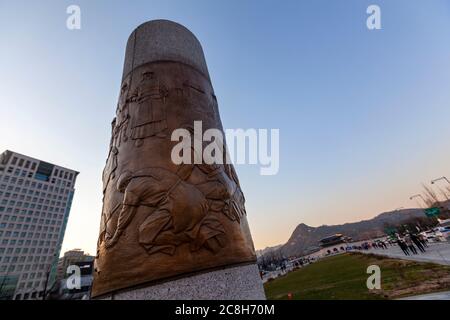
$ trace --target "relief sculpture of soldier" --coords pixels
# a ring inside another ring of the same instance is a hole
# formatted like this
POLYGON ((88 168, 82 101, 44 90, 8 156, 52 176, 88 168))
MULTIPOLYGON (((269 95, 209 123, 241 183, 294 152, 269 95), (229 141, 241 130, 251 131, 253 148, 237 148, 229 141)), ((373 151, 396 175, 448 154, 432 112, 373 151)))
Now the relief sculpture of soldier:
MULTIPOLYGON (((225 246, 227 241, 224 229, 217 215, 223 214, 232 221, 240 222, 241 217, 245 215, 244 198, 232 165, 208 164, 187 165, 183 163, 176 174, 161 168, 146 168, 134 172, 126 171, 121 174, 117 181, 117 191, 124 195, 119 209, 115 207, 114 212, 120 211, 118 218, 110 223, 106 220, 105 231, 101 240, 105 242, 105 248, 110 249, 119 241, 120 237, 130 223, 139 207, 157 208, 154 212, 149 209, 149 215, 139 228, 139 243, 144 246, 149 254, 160 252, 172 255, 178 246, 183 243, 189 243, 192 252, 198 250, 203 247, 215 253, 225 246)), ((192 157, 195 151, 192 147, 192 157)))
POLYGON ((105 196, 108 186, 115 181, 116 175, 116 170, 118 166, 118 155, 121 142, 126 142, 128 138, 127 133, 127 127, 130 116, 128 110, 129 99, 128 97, 129 85, 125 80, 121 88, 119 99, 116 110, 116 115, 111 124, 111 137, 110 141, 109 152, 102 176, 103 186, 103 195, 104 193, 100 232, 101 235, 100 240, 107 234, 107 227, 117 208, 110 210, 110 208, 105 207, 105 196))
POLYGON ((103 203, 101 220, 100 235, 104 234, 106 231, 106 226, 111 217, 112 213, 106 211, 109 211, 105 207, 106 199, 108 186, 113 183, 116 176, 116 172, 118 165, 118 155, 119 151, 116 145, 116 134, 115 136, 116 128, 116 118, 114 118, 111 124, 111 137, 108 156, 106 162, 102 175, 103 187, 103 203))
POLYGON ((151 254, 158 252, 173 255, 177 247, 184 243, 189 243, 191 251, 196 251, 203 247, 215 253, 226 244, 225 232, 219 219, 208 211, 208 202, 203 193, 194 186, 185 181, 192 172, 193 166, 181 166, 177 174, 161 168, 145 168, 134 172, 126 171, 121 174, 117 182, 117 190, 123 194, 123 200, 117 223, 116 229, 113 235, 105 238, 105 249, 110 248, 114 246, 135 215, 137 209, 142 206, 156 209, 151 212, 139 228, 139 243, 151 254))
POLYGON ((116 117, 116 121, 113 133, 115 140, 115 146, 120 148, 121 142, 126 142, 128 139, 128 133, 127 133, 129 118, 130 118, 129 109, 129 103, 130 99, 128 96, 129 86, 127 82, 125 81, 122 86, 118 104, 117 103, 116 117))
POLYGON ((115 171, 118 165, 118 154, 120 145, 122 141, 127 142, 127 132, 126 134, 128 119, 129 121, 128 104, 129 101, 128 96, 128 85, 126 81, 122 86, 118 104, 117 103, 116 115, 111 124, 111 132, 110 147, 108 156, 105 167, 103 173, 103 193, 105 193, 109 182, 115 178, 115 171))
MULTIPOLYGON (((171 139, 174 130, 182 128, 187 129, 194 143, 182 152, 191 153, 192 159, 203 159, 194 148, 200 145, 193 133, 192 125, 197 121, 202 121, 202 130, 217 129, 223 132, 218 106, 200 43, 190 31, 176 23, 160 20, 146 23, 134 30, 127 44, 122 82, 114 119, 111 124, 111 138, 103 176, 103 204, 96 258, 92 297, 97 298, 120 295, 124 290, 134 292, 137 287, 148 286, 149 297, 158 296, 158 286, 198 273, 227 274, 219 285, 224 288, 224 297, 229 298, 233 295, 227 285, 229 272, 243 272, 247 276, 252 269, 258 282, 255 252, 246 216, 245 201, 233 164, 206 161, 178 162, 171 157, 176 142, 171 139)), ((238 291, 249 292, 245 288, 246 280, 235 286, 238 291)), ((207 142, 202 141, 201 145, 205 151, 207 142)), ((239 273, 239 280, 244 275, 239 273)))
POLYGON ((129 108, 131 115, 131 138, 136 141, 136 146, 141 146, 143 142, 143 139, 153 136, 162 137, 166 137, 167 124, 166 117, 165 102, 168 95, 168 90, 159 80, 153 71, 146 71, 142 73, 142 79, 138 86, 132 93, 129 99, 131 104, 129 108))
MULTIPOLYGON (((101 225, 101 230, 98 245, 106 250, 112 249, 118 242, 140 208, 148 208, 148 215, 134 232, 138 232, 138 242, 150 256, 158 252, 173 256, 179 245, 188 244, 191 253, 203 248, 215 254, 226 246, 229 240, 219 216, 223 215, 231 221, 239 224, 241 219, 245 214, 245 200, 232 164, 209 164, 181 165, 176 173, 162 168, 150 167, 133 172, 126 170, 119 174, 115 172, 118 167, 118 154, 122 142, 127 142, 129 136, 136 147, 140 147, 144 139, 154 137, 169 139, 166 134, 167 127, 165 109, 165 104, 168 91, 165 86, 160 84, 153 72, 147 71, 142 73, 142 80, 130 95, 130 87, 127 80, 122 86, 115 118, 112 123, 112 134, 109 154, 103 175, 104 193, 110 184, 109 192, 111 196, 105 203, 101 225)), ((191 85, 189 89, 201 97, 205 93, 197 86, 193 89, 191 85)), ((184 127, 194 136, 192 125, 185 125, 184 127)), ((196 151, 192 148, 192 158, 196 151)))
POLYGON ((208 175, 208 181, 196 185, 196 187, 204 193, 209 202, 209 207, 211 211, 223 213, 226 217, 232 221, 236 221, 239 223, 242 216, 246 215, 245 206, 245 199, 241 190, 237 182, 230 175, 231 165, 220 166, 214 170, 211 171, 211 166, 198 166, 202 171, 208 175))
MULTIPOLYGON (((199 174, 191 174, 191 182, 204 194, 208 201, 209 210, 223 214, 232 221, 240 222, 241 217, 246 214, 245 207, 245 199, 241 189, 234 167, 230 164, 226 164, 226 153, 222 154, 224 164, 208 164, 202 163, 195 166, 198 170, 199 174)), ((191 135, 195 140, 194 129, 189 125, 182 126, 189 131, 191 135)), ((191 148, 192 159, 194 159, 196 151, 194 148, 191 148)), ((221 146, 216 150, 226 150, 226 146, 221 146)), ((200 141, 203 145, 203 150, 208 142, 204 141, 200 141)))

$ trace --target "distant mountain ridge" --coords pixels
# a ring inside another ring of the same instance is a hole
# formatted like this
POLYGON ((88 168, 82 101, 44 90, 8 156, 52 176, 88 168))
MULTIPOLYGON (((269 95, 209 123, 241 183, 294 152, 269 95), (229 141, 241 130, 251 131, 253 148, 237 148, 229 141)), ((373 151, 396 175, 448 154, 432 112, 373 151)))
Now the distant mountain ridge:
POLYGON ((320 240, 328 236, 338 233, 351 237, 355 241, 363 240, 384 235, 384 229, 386 225, 393 225, 400 224, 414 218, 424 217, 423 209, 404 209, 396 211, 382 213, 372 219, 338 225, 325 225, 317 227, 312 227, 302 223, 296 227, 287 243, 275 249, 281 250, 281 253, 285 256, 301 255, 313 249, 318 247, 320 240))
POLYGON ((266 254, 270 252, 275 251, 279 249, 283 246, 283 244, 275 246, 267 247, 264 249, 256 250, 256 254, 258 257, 266 254))

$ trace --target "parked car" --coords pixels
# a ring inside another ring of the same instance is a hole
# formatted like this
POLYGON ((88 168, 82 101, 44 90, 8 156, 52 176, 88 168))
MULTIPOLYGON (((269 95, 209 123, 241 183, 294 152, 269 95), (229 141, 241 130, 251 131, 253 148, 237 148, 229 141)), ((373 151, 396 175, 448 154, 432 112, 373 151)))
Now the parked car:
POLYGON ((426 231, 419 233, 424 236, 428 241, 433 242, 439 241, 436 237, 435 231, 431 230, 426 231))
POLYGON ((448 226, 446 227, 437 227, 435 233, 435 234, 441 237, 445 238, 444 241, 448 238, 450 237, 450 227, 448 226))

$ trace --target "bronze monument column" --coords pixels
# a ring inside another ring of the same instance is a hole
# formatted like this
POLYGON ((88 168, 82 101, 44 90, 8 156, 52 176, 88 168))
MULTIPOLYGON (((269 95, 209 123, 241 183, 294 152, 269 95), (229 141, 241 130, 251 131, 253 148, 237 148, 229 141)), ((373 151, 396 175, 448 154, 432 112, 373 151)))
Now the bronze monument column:
POLYGON ((96 298, 127 299, 265 299, 257 267, 254 248, 247 222, 244 199, 233 164, 207 164, 203 163, 175 164, 171 158, 172 149, 178 142, 171 139, 172 131, 181 128, 193 133, 194 121, 201 121, 203 131, 214 127, 223 131, 216 100, 200 43, 190 31, 176 23, 164 20, 155 20, 143 24, 133 31, 127 44, 121 90, 115 117, 112 123, 112 133, 108 156, 103 174, 103 206, 92 296, 96 298))

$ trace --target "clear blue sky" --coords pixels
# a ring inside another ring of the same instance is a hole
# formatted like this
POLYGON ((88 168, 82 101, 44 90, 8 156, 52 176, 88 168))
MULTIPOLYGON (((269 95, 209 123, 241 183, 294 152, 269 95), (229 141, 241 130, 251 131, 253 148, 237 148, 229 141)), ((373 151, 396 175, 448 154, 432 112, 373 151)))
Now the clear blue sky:
POLYGON ((9 149, 81 171, 63 250, 80 247, 94 254, 100 218, 101 200, 101 174, 107 154, 110 131, 120 85, 125 47, 128 36, 136 26, 150 19, 170 19, 185 25, 198 37, 203 46, 225 128, 279 128, 281 141, 280 170, 277 176, 260 176, 257 166, 237 166, 246 199, 250 225, 257 248, 285 242, 297 224, 302 222, 315 226, 361 220, 398 207, 416 206, 407 197, 421 190, 420 183, 450 173, 449 127, 450 111, 450 2, 444 0, 422 1, 398 0, 393 1, 363 0, 255 1, 166 1, 0 1, 0 150, 9 149), (70 32, 66 27, 66 7, 72 4, 81 6, 82 30, 70 32), (366 28, 366 9, 371 3, 381 6, 382 30, 370 31, 366 28))

